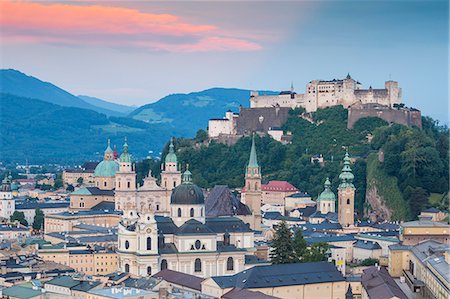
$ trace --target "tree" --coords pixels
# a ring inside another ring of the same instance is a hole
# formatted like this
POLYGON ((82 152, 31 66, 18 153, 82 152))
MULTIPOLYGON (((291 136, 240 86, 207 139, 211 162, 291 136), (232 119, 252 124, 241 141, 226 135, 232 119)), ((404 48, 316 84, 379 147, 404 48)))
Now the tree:
POLYGON ((75 189, 73 185, 68 185, 66 189, 66 191, 73 192, 75 189))
POLYGON ((81 177, 80 176, 77 180, 78 185, 82 185, 83 183, 83 178, 81 177))
POLYGON ((372 266, 380 262, 378 261, 380 260, 373 258, 368 258, 364 260, 359 264, 362 266, 372 266))
POLYGON ((293 246, 294 252, 296 256, 296 260, 302 262, 304 256, 308 249, 307 247, 307 243, 303 237, 302 230, 300 229, 298 229, 295 234, 293 242, 293 246))
POLYGON ((405 190, 405 196, 410 205, 411 215, 414 217, 420 214, 420 213, 426 206, 428 202, 429 193, 424 189, 420 187, 413 188, 408 186, 405 190))
POLYGON ((25 226, 28 226, 28 223, 23 212, 16 211, 11 215, 10 219, 12 222, 17 221, 19 221, 19 223, 25 226))
POLYGON ((201 143, 208 139, 208 134, 205 130, 201 129, 199 129, 196 133, 195 140, 197 143, 201 143))
POLYGON ((292 234, 290 230, 285 221, 282 221, 276 228, 275 234, 272 245, 272 249, 270 255, 273 264, 278 264, 292 263, 296 260, 292 241, 292 234))
POLYGON ((44 214, 41 209, 37 208, 35 211, 35 213, 34 220, 32 225, 33 229, 37 230, 41 230, 43 228, 44 220, 44 214))
POLYGON ((320 242, 312 245, 306 253, 303 258, 304 263, 305 262, 313 262, 326 261, 327 258, 326 253, 327 251, 330 247, 330 245, 324 242, 320 242))

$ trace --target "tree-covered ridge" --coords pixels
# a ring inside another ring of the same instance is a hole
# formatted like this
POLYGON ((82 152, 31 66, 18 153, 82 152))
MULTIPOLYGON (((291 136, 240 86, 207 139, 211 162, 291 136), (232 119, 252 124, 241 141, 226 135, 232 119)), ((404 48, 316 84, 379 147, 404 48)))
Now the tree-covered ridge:
MULTIPOLYGON (((361 118, 352 129, 347 129, 347 110, 340 106, 320 110, 315 113, 307 114, 300 110, 293 110, 288 120, 284 126, 284 130, 292 132, 293 136, 292 144, 284 145, 267 136, 256 138, 258 161, 262 168, 263 180, 285 180, 290 182, 301 190, 310 193, 315 199, 322 190, 325 178, 330 177, 335 193, 339 183, 338 176, 342 167, 341 162, 347 148, 355 161, 352 165, 357 190, 355 204, 362 216, 366 196, 367 158, 370 153, 376 153, 382 148, 386 161, 379 167, 383 172, 397 178, 402 197, 412 205, 416 202, 418 194, 440 193, 448 191, 448 136, 448 128, 439 126, 429 118, 424 118, 424 130, 397 125, 390 125, 378 118, 361 118), (311 156, 322 153, 326 161, 324 166, 311 162, 311 156), (373 141, 369 142, 369 136, 373 134, 373 141), (418 188, 424 189, 425 193, 421 193, 418 188), (406 198, 412 194, 415 199, 406 198), (411 188, 416 191, 411 193, 411 188)), ((244 183, 244 170, 249 157, 251 138, 247 137, 241 138, 233 147, 211 141, 208 145, 200 142, 202 134, 198 134, 199 140, 177 139, 176 144, 178 158, 182 165, 189 163, 195 182, 202 187, 208 188, 218 184, 226 184, 232 187, 242 187, 244 183)), ((411 213, 401 214, 401 218, 409 218, 418 215, 414 209, 411 213)), ((416 206, 422 208, 428 206, 424 203, 416 206)), ((168 151, 166 146, 163 156, 168 151)))

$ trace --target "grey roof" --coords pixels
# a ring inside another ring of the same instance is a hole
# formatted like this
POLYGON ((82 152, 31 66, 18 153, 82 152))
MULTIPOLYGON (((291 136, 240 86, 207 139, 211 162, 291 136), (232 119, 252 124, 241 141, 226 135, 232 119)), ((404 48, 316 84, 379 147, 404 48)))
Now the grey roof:
POLYGON ((251 215, 250 209, 244 204, 236 198, 229 188, 225 185, 216 185, 211 191, 205 201, 205 207, 206 217, 232 216, 239 215, 251 215))
POLYGON ((97 187, 86 187, 86 188, 91 194, 91 195, 108 196, 114 196, 114 191, 112 190, 104 190, 100 189, 97 187))
POLYGON ((107 214, 114 215, 119 215, 121 214, 117 211, 113 211, 95 210, 88 210, 84 211, 67 211, 60 213, 47 215, 46 217, 53 217, 57 216, 68 217, 90 216, 101 215, 109 215, 107 214))
POLYGON ((155 214, 155 221, 157 222, 157 226, 158 230, 162 232, 164 234, 174 234, 178 231, 178 227, 174 224, 173 220, 169 217, 161 216, 156 216, 155 214))
POLYGON ((18 285, 16 285, 9 288, 6 288, 2 290, 2 295, 6 297, 7 298, 14 298, 27 299, 42 296, 42 294, 41 290, 35 290, 31 288, 18 285))
POLYGON ((357 241, 354 245, 354 247, 362 249, 371 250, 376 250, 381 249, 381 247, 377 242, 367 241, 369 242, 362 240, 357 240, 357 241))
POLYGON ((101 283, 97 281, 80 281, 80 283, 72 288, 72 290, 82 291, 85 292, 90 290, 100 285, 101 283))
POLYGON ((299 211, 301 217, 309 217, 315 212, 317 208, 314 206, 308 206, 304 208, 298 208, 291 210, 294 211, 296 210, 299 211))
POLYGON ((99 203, 91 208, 91 210, 107 210, 111 211, 115 210, 115 203, 113 202, 107 201, 103 201, 99 203))
POLYGON ((403 227, 443 227, 450 228, 450 225, 442 222, 438 222, 429 220, 419 220, 415 221, 405 222, 400 225, 403 227))
POLYGON ((422 211, 422 212, 431 213, 437 213, 442 212, 438 209, 433 207, 432 208, 428 208, 428 209, 422 211))
POLYGON ((450 250, 450 245, 437 242, 433 240, 426 240, 414 246, 411 246, 411 252, 418 258, 420 262, 428 267, 431 267, 435 269, 435 271, 439 272, 446 281, 446 283, 450 283, 450 268, 443 255, 445 252, 450 250))
POLYGON ((202 189, 195 184, 189 183, 184 182, 176 187, 172 192, 170 202, 172 204, 181 204, 185 205, 200 204, 204 204, 204 197, 202 189))
POLYGON ((281 215, 281 213, 277 211, 272 211, 268 212, 265 212, 263 216, 264 219, 273 220, 278 220, 293 221, 302 222, 304 221, 299 218, 286 216, 281 215))
POLYGON ((340 236, 334 235, 329 235, 327 236, 317 237, 313 237, 305 238, 306 242, 310 245, 311 244, 323 242, 338 242, 355 241, 354 236, 350 235, 338 235, 340 236))
POLYGON ((207 225, 202 223, 197 220, 193 219, 189 219, 191 220, 186 221, 183 225, 179 227, 178 232, 177 230, 176 235, 195 235, 214 234, 215 236, 215 232, 210 229, 207 225))
POLYGON ((222 288, 231 288, 235 287, 244 289, 249 288, 261 288, 276 287, 296 285, 301 285, 330 282, 345 281, 344 277, 336 268, 333 264, 326 262, 317 262, 313 263, 308 263, 278 264, 263 266, 257 266, 243 271, 231 276, 216 276, 211 278, 222 288))
POLYGON ((60 286, 70 288, 72 288, 77 285, 81 283, 80 282, 79 280, 74 280, 72 277, 68 276, 60 276, 44 283, 47 284, 48 284, 60 286))
POLYGON ((249 224, 245 223, 240 219, 235 217, 219 217, 215 218, 206 218, 206 224, 210 229, 216 233, 235 232, 252 232, 254 231, 250 228, 249 224))
POLYGON ((16 203, 16 207, 15 205, 16 210, 35 209, 40 208, 38 209, 58 208, 68 208, 70 204, 70 202, 68 201, 48 202, 26 201, 24 202, 16 203))
POLYGON ((327 220, 317 224, 309 223, 303 224, 300 226, 309 230, 333 230, 331 229, 337 230, 342 229, 342 226, 338 223, 334 223, 330 222, 327 220))
POLYGON ((140 289, 151 290, 159 283, 159 280, 150 277, 133 278, 129 277, 122 282, 126 287, 131 287, 140 289))
POLYGON ((389 274, 385 267, 381 267, 379 271, 377 267, 371 267, 364 270, 361 280, 362 280, 362 284, 367 293, 369 298, 384 299, 395 297, 402 299, 409 299, 405 294, 400 288, 389 274))
POLYGON ((311 196, 306 192, 299 191, 299 192, 292 194, 286 197, 297 198, 310 198, 311 196))
POLYGON ((320 218, 325 219, 335 222, 339 221, 338 220, 338 215, 339 214, 330 212, 326 214, 322 214, 320 211, 316 211, 316 212, 310 215, 309 218, 320 218))
POLYGON ((410 246, 398 244, 394 244, 387 247, 391 250, 408 250, 412 247, 410 246))
POLYGON ((245 264, 257 264, 266 263, 270 263, 270 261, 259 259, 257 256, 253 255, 245 255, 245 264))
POLYGON ((196 276, 183 273, 167 269, 163 270, 162 270, 154 275, 152 276, 155 278, 161 278, 166 281, 192 289, 196 290, 201 291, 201 283, 204 279, 196 276))

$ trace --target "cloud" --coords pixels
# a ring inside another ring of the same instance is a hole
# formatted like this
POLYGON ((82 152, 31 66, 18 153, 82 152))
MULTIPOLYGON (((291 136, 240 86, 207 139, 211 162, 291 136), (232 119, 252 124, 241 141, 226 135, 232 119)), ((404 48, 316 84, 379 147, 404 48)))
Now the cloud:
POLYGON ((45 43, 71 45, 121 47, 141 48, 156 51, 184 52, 221 51, 254 51, 262 48, 259 44, 247 37, 241 37, 239 33, 227 32, 213 25, 205 24, 195 24, 184 20, 178 16, 170 14, 154 14, 128 8, 98 5, 47 4, 24 1, 19 2, 5 1, 1 4, 0 24, 3 41, 27 43, 45 43))

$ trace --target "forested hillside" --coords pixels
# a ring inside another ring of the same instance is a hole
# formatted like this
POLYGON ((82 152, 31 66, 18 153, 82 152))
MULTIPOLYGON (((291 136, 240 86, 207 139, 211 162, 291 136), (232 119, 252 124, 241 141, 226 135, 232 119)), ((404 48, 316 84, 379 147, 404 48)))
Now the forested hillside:
MULTIPOLYGON (((283 129, 293 132, 293 143, 285 146, 269 137, 256 138, 258 160, 262 168, 264 181, 275 179, 289 181, 301 190, 309 193, 315 198, 322 191, 325 178, 329 176, 335 191, 339 183, 338 176, 342 167, 341 162, 347 146, 352 157, 356 159, 352 166, 357 190, 356 206, 362 216, 364 207, 372 208, 365 204, 367 179, 367 173, 373 173, 374 169, 366 169, 376 165, 378 171, 387 176, 395 178, 396 187, 400 190, 395 202, 387 193, 384 199, 393 219, 406 219, 414 217, 420 209, 428 206, 428 196, 432 193, 443 193, 448 191, 448 128, 440 127, 429 118, 424 118, 424 130, 396 125, 389 126, 385 121, 377 118, 362 119, 350 130, 346 128, 347 110, 340 106, 321 110, 306 117, 300 117, 302 110, 293 110, 283 129), (367 157, 372 153, 376 154, 380 150, 384 151, 385 163, 367 163, 367 157), (322 154, 326 160, 325 167, 311 163, 311 155, 322 154), (369 133, 373 134, 373 139, 370 143, 367 137, 369 133), (393 214, 392 209, 399 209, 393 214)), ((176 140, 177 153, 182 165, 189 163, 195 182, 203 187, 211 187, 217 184, 227 184, 231 187, 241 187, 244 183, 244 172, 249 154, 251 138, 241 138, 233 147, 212 142, 208 145, 201 144, 194 140, 180 139, 176 140)), ((381 185, 386 182, 376 182, 381 185)))

